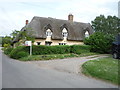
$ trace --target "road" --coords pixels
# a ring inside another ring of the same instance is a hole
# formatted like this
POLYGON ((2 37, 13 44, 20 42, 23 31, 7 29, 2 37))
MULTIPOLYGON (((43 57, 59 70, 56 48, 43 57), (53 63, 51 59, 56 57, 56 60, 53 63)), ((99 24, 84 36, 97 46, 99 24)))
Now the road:
MULTIPOLYGON (((2 53, 0 50, 0 90, 2 89, 2 53)), ((0 49, 1 50, 1 46, 0 49)))
POLYGON ((39 67, 38 65, 26 62, 23 62, 16 60, 11 59, 5 55, 1 53, 0 54, 2 54, 2 88, 119 88, 115 85, 112 85, 112 84, 101 81, 95 80, 91 78, 85 77, 78 75, 70 73, 58 71, 56 70, 44 68, 39 67))

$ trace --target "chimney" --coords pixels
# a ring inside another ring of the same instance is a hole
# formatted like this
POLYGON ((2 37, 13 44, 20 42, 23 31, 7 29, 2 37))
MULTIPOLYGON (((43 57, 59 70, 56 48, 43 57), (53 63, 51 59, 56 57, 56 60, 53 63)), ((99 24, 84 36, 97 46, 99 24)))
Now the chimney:
POLYGON ((71 14, 68 15, 68 20, 73 22, 73 15, 71 14))
POLYGON ((28 24, 28 20, 26 20, 26 26, 28 24))

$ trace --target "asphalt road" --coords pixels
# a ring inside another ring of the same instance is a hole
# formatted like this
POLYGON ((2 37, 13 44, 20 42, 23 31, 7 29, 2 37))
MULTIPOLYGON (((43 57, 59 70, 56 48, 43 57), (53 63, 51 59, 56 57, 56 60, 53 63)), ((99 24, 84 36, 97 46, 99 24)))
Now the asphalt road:
MULTIPOLYGON (((0 90, 2 89, 2 53, 0 50, 0 90)), ((0 49, 1 50, 1 46, 0 49)))
MULTIPOLYGON (((39 67, 38 65, 26 62, 23 62, 11 59, 5 55, 1 53, 1 51, 0 50, 0 54, 2 54, 2 88, 117 88, 117 86, 107 83, 105 83, 101 81, 96 80, 86 77, 85 77, 78 75, 65 72, 62 72, 55 70, 44 68, 39 67)), ((1 60, 0 62, 1 64, 1 60)))

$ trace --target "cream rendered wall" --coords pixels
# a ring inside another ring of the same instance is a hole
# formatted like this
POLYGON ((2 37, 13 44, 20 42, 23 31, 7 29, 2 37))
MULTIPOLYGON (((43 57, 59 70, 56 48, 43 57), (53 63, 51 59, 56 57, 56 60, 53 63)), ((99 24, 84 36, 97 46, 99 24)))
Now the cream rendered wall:
POLYGON ((66 45, 83 45, 83 42, 79 41, 68 41, 66 37, 65 36, 63 40, 52 40, 50 36, 46 36, 48 37, 45 39, 35 39, 34 45, 37 45, 37 42, 41 42, 40 46, 41 45, 45 45, 45 41, 49 41, 52 42, 51 45, 59 45, 59 43, 66 43, 66 45))

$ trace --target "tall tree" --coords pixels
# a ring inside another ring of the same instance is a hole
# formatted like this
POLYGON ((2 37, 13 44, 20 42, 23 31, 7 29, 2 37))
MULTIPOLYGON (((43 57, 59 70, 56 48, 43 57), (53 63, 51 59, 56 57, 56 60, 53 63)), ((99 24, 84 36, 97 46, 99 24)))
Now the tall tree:
POLYGON ((4 36, 6 37, 2 37, 2 46, 6 45, 4 44, 11 45, 12 43, 12 38, 9 36, 4 36))
POLYGON ((17 30, 14 30, 10 35, 14 38, 21 32, 17 30))
POLYGON ((33 34, 35 32, 30 28, 23 28, 26 30, 20 31, 19 35, 20 35, 19 39, 24 41, 29 40, 33 42, 35 41, 35 38, 33 34))
POLYGON ((99 15, 101 16, 97 16, 93 22, 92 20, 92 26, 96 33, 97 32, 102 32, 106 34, 109 34, 114 36, 118 34, 119 32, 120 34, 120 19, 118 17, 114 16, 107 16, 107 18, 103 15, 99 15))

